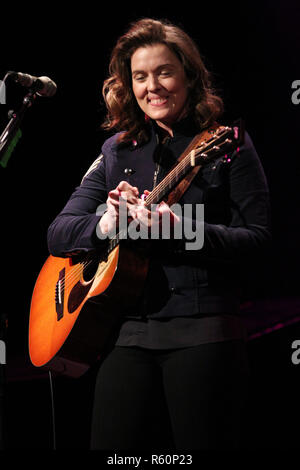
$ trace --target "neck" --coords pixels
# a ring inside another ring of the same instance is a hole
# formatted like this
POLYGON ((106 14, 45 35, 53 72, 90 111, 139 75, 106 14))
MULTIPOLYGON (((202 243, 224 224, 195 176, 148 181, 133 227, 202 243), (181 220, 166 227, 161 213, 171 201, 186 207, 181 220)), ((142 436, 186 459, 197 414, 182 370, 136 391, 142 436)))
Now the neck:
POLYGON ((156 121, 157 125, 159 128, 162 139, 163 138, 167 136, 169 137, 169 136, 173 137, 173 132, 171 127, 164 123, 160 121, 156 121))
POLYGON ((181 113, 175 120, 170 123, 163 122, 158 120, 156 120, 157 125, 165 132, 165 135, 162 136, 165 137, 166 135, 169 136, 173 137, 174 136, 173 132, 172 127, 176 122, 180 122, 183 118, 187 117, 187 110, 185 109, 183 109, 181 113))

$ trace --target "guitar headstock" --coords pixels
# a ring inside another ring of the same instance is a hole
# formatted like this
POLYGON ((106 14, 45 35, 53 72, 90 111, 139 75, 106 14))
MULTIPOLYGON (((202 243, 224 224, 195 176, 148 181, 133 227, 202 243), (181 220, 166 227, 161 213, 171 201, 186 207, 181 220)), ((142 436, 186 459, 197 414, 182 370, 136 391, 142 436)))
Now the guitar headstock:
POLYGON ((224 155, 225 160, 228 152, 232 152, 240 147, 244 141, 244 123, 240 118, 230 126, 223 126, 221 125, 211 132, 211 138, 200 143, 190 154, 191 160, 193 166, 205 163, 220 156, 224 155))

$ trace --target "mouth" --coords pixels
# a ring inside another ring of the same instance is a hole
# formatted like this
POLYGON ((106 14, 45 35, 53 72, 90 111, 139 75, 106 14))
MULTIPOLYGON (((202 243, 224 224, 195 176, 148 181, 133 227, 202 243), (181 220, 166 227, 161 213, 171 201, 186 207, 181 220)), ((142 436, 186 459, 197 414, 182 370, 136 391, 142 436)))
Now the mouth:
POLYGON ((165 97, 163 98, 148 98, 147 102, 152 106, 157 107, 159 107, 165 105, 167 102, 167 98, 165 97))

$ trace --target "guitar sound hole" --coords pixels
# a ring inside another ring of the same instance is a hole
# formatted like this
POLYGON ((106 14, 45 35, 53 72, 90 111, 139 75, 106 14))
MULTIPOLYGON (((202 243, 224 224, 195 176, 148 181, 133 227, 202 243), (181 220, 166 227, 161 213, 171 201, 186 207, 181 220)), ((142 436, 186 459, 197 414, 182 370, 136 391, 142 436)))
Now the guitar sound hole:
POLYGON ((83 279, 87 282, 91 280, 95 275, 99 264, 99 261, 93 260, 89 260, 89 261, 83 270, 83 279))

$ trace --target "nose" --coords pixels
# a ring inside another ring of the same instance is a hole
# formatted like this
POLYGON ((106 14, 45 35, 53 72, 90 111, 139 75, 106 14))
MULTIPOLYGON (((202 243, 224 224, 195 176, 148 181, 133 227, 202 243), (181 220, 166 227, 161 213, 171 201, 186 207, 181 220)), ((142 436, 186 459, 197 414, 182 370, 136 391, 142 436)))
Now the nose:
POLYGON ((158 78, 155 74, 150 74, 148 77, 147 86, 147 90, 150 92, 154 92, 160 89, 161 87, 158 78))

